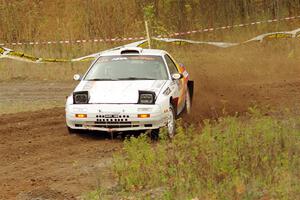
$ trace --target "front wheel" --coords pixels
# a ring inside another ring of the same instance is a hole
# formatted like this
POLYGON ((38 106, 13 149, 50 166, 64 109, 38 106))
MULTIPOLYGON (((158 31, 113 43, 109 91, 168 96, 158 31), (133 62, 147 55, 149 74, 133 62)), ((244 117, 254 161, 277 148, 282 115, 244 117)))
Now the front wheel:
MULTIPOLYGON (((176 121, 175 110, 173 106, 174 105, 170 105, 168 113, 167 123, 166 128, 168 137, 171 139, 174 137, 176 128, 176 121)), ((154 129, 150 131, 150 136, 152 140, 158 140, 159 138, 160 129, 154 129)))
POLYGON ((68 133, 72 135, 73 134, 77 134, 82 133, 82 130, 74 129, 71 128, 67 126, 68 133))
POLYGON ((150 131, 150 138, 155 141, 157 141, 159 139, 159 135, 160 131, 159 129, 154 129, 150 131))
POLYGON ((173 138, 175 134, 176 126, 176 119, 175 110, 173 106, 174 105, 170 105, 169 109, 168 114, 167 129, 169 138, 173 138))

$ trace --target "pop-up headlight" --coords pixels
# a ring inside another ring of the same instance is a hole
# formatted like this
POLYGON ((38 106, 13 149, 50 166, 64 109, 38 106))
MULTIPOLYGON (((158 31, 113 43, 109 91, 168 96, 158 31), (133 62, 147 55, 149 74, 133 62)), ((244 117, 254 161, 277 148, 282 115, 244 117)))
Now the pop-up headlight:
POLYGON ((155 102, 155 92, 149 91, 139 91, 139 98, 138 103, 141 104, 154 104, 155 102))
POLYGON ((88 91, 77 91, 79 92, 74 92, 73 95, 73 103, 76 104, 87 104, 89 100, 89 98, 88 91))

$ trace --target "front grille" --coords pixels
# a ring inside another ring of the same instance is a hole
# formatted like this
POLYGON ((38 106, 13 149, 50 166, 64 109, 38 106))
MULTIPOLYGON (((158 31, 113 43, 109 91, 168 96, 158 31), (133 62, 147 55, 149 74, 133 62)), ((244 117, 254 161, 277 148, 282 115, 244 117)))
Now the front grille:
POLYGON ((99 119, 100 118, 96 119, 96 122, 128 122, 128 119, 113 118, 101 118, 99 119))
POLYGON ((101 128, 126 128, 135 127, 139 127, 139 125, 137 124, 132 123, 129 119, 130 116, 129 115, 113 114, 107 114, 103 115, 96 115, 96 121, 93 123, 95 124, 90 126, 101 128))
POLYGON ((96 115, 96 121, 99 122, 127 122, 130 116, 128 115, 122 114, 124 115, 120 114, 104 114, 100 115, 96 115))
POLYGON ((126 118, 129 118, 131 116, 127 115, 123 114, 124 115, 120 114, 104 114, 100 115, 96 115, 96 118, 124 118, 122 119, 126 118))

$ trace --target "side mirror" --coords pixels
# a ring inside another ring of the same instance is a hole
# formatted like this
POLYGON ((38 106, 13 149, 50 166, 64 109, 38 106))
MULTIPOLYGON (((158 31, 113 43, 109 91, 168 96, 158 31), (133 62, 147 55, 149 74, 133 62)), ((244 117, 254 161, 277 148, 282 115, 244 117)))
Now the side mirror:
POLYGON ((74 80, 76 81, 80 81, 81 80, 81 76, 79 74, 75 74, 73 77, 74 80))
POLYGON ((184 77, 183 76, 181 73, 175 73, 173 74, 172 75, 172 79, 174 80, 178 80, 184 77))

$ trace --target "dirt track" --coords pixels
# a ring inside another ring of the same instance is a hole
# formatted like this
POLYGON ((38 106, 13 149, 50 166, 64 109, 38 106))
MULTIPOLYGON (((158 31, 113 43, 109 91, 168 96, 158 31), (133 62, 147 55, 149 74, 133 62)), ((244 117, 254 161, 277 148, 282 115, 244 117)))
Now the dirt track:
MULTIPOLYGON (((73 199, 80 196, 82 193, 93 190, 98 185, 108 188, 113 186, 115 182, 110 170, 112 158, 112 153, 122 148, 122 141, 117 139, 110 140, 109 136, 100 134, 78 135, 69 135, 66 130, 64 120, 64 110, 62 106, 61 108, 11 114, 1 115, 0 122, 0 155, 1 159, 0 168, 0 199, 31 199, 40 197, 42 199, 73 199)), ((290 108, 294 114, 300 115, 300 79, 296 80, 278 80, 275 82, 249 82, 241 84, 223 84, 212 81, 208 85, 196 83, 197 90, 196 91, 192 117, 190 118, 191 122, 198 123, 202 118, 212 117, 216 117, 222 113, 222 108, 225 104, 229 113, 245 111, 250 104, 254 101, 260 105, 269 105, 281 109, 290 108)), ((61 86, 49 85, 48 92, 53 87, 54 94, 60 92, 59 98, 63 98, 64 94, 68 94, 73 86, 71 84, 58 92, 57 87, 61 88, 61 86)), ((24 88, 20 87, 22 91, 25 91, 25 96, 29 96, 24 88)), ((35 99, 33 94, 28 101, 35 99)), ((11 83, 10 87, 19 88, 11 83)), ((8 92, 6 97, 13 98, 13 95, 9 97, 8 92)), ((202 81, 210 82, 204 78, 202 81)), ((48 97, 53 99, 53 94, 48 97)), ((26 90, 32 94, 32 90, 26 90)))
POLYGON ((1 135, 0 144, 0 155, 1 159, 0 168, 0 199, 30 199, 39 197, 42 199, 73 199, 85 192, 93 189, 96 185, 100 184, 105 187, 110 187, 114 182, 111 176, 109 168, 111 161, 111 154, 121 148, 121 141, 117 140, 110 140, 109 137, 101 135, 69 135, 65 129, 63 108, 17 114, 4 115, 0 120, 1 125, 0 130, 1 135))

